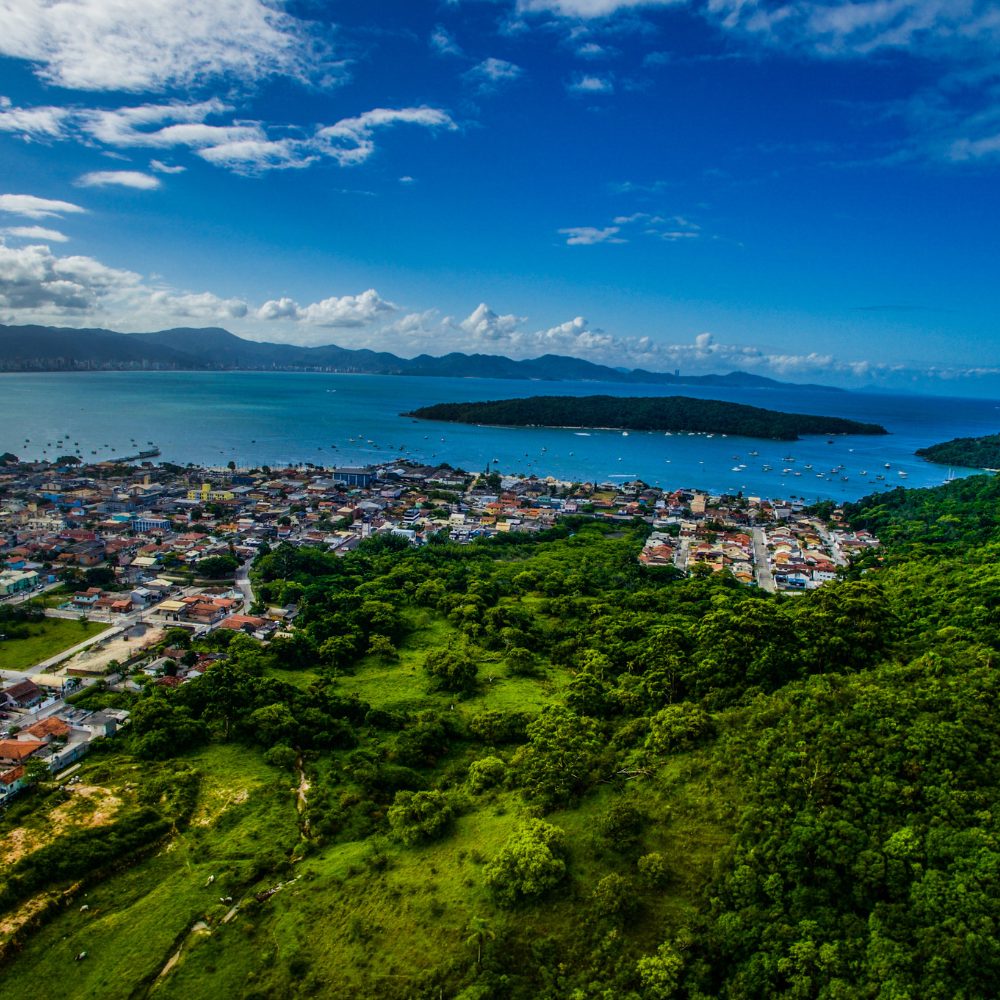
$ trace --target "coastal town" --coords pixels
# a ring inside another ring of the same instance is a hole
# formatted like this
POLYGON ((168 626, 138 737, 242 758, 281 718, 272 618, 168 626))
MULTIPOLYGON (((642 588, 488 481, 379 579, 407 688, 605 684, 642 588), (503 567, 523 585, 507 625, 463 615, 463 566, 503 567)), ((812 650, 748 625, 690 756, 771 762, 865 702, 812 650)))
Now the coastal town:
POLYGON ((266 606, 254 598, 248 570, 255 555, 283 544, 320 546, 342 555, 368 538, 389 533, 417 546, 442 537, 463 545, 502 533, 539 532, 572 515, 622 522, 645 521, 651 529, 638 561, 646 568, 688 574, 727 572, 743 584, 785 594, 811 590, 832 579, 856 554, 878 546, 873 535, 846 528, 836 507, 819 515, 799 501, 708 494, 694 489, 660 490, 640 482, 572 483, 549 478, 506 476, 490 469, 476 475, 444 465, 396 463, 370 467, 207 468, 160 463, 23 463, 7 460, 0 471, 0 802, 10 799, 39 767, 64 774, 93 743, 128 723, 127 710, 86 711, 73 705, 72 695, 95 683, 135 691, 145 684, 175 686, 201 674, 219 653, 193 653, 188 640, 218 630, 241 632, 266 641, 294 630, 296 605, 266 606), (58 632, 52 648, 18 654, 17 626, 7 608, 26 608, 58 632))

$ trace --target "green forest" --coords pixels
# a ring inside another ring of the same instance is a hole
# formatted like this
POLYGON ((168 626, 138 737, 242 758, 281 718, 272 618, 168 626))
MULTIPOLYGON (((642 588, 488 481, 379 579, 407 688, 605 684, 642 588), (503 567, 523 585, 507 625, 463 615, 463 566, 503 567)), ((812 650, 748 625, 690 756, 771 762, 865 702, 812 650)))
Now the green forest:
POLYGON ((420 549, 377 535, 346 556, 283 544, 261 554, 253 567, 255 591, 264 604, 299 605, 293 632, 268 644, 217 632, 193 644, 215 658, 200 680, 131 696, 90 689, 79 703, 130 706, 133 724, 82 766, 82 781, 119 802, 111 819, 87 828, 66 825, 64 791, 43 782, 0 815, 0 847, 15 834, 30 845, 0 876, 0 929, 31 907, 31 918, 0 940, 0 983, 11 996, 57 980, 64 997, 220 996, 494 1000, 754 1000, 769 997, 850 1000, 970 1000, 996 995, 1000 974, 1000 610, 1000 479, 979 475, 930 490, 893 490, 847 507, 850 523, 875 530, 885 544, 818 591, 783 598, 744 587, 728 575, 642 568, 636 560, 649 527, 567 519, 545 534, 501 536, 463 546, 437 539, 420 549))
POLYGON ((993 469, 1000 468, 1000 433, 978 437, 970 437, 958 438, 917 450, 916 454, 931 462, 968 468, 993 469))
POLYGON ((882 425, 858 422, 844 418, 780 412, 747 405, 679 396, 665 397, 621 397, 595 395, 591 396, 543 396, 472 403, 443 403, 419 408, 403 415, 422 419, 486 425, 607 428, 646 431, 686 431, 729 434, 749 437, 791 441, 803 434, 827 435, 840 434, 888 434, 882 425))

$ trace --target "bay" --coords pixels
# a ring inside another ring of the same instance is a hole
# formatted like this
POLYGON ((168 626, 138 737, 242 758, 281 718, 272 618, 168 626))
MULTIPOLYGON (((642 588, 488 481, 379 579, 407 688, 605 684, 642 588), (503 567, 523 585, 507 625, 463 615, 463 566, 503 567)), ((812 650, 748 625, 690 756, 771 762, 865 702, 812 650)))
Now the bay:
MULTIPOLYGON (((166 461, 214 466, 235 462, 240 467, 306 462, 324 466, 379 464, 401 459, 559 478, 574 481, 619 481, 636 478, 664 488, 689 487, 770 497, 847 500, 900 485, 923 486, 940 484, 949 471, 915 457, 914 449, 956 437, 998 432, 1000 400, 813 390, 641 386, 583 382, 521 382, 505 380, 301 373, 191 372, 93 372, 0 374, 0 449, 31 460, 78 452, 85 461, 130 455, 154 442, 166 461), (683 395, 737 402, 778 410, 838 416, 883 424, 889 436, 808 437, 792 443, 722 436, 532 428, 495 428, 411 420, 400 413, 436 402, 476 401, 536 395, 683 395)), ((978 470, 954 469, 956 477, 978 470)))

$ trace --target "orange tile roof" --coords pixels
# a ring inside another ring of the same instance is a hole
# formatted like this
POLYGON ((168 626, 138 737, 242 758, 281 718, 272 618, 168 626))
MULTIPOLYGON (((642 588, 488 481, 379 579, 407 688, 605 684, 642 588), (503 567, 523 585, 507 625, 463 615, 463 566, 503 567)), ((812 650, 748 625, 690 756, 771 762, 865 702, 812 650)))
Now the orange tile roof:
POLYGON ((13 739, 0 740, 0 759, 5 759, 21 761, 26 759, 39 750, 45 747, 45 743, 38 741, 21 741, 13 739))

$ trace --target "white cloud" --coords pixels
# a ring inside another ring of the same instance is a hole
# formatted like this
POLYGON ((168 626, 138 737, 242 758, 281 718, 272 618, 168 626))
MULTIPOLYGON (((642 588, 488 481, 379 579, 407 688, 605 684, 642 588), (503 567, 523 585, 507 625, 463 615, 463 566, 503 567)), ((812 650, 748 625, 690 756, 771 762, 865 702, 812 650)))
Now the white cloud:
POLYGON ((518 0, 517 9, 524 13, 553 13, 565 17, 586 19, 608 17, 620 12, 645 8, 665 6, 679 0, 518 0))
POLYGON ((0 97, 0 132, 10 133, 27 140, 49 140, 63 137, 64 131, 64 121, 70 112, 64 108, 49 106, 30 108, 14 108, 9 98, 0 97))
POLYGON ((176 146, 200 147, 213 145, 217 143, 264 135, 258 125, 211 126, 204 123, 207 117, 232 112, 232 107, 215 98, 205 101, 192 103, 174 102, 167 104, 150 104, 106 110, 83 110, 79 114, 83 131, 104 144, 119 148, 137 147, 156 148, 170 148, 176 146))
POLYGON ((578 46, 575 51, 577 56, 584 59, 601 59, 608 58, 616 54, 615 51, 592 41, 588 41, 578 46))
POLYGON ((479 86, 481 90, 493 90, 503 84, 511 82, 522 76, 524 71, 520 66, 502 59, 489 57, 478 64, 466 73, 465 77, 479 86))
POLYGON ((481 340, 493 341, 505 339, 518 328, 520 324, 524 322, 524 318, 512 314, 500 315, 495 312, 485 303, 480 303, 472 313, 458 324, 459 328, 481 340))
POLYGON ((243 318, 249 313, 247 303, 239 298, 223 298, 209 292, 180 294, 162 290, 151 292, 147 303, 152 310, 166 313, 173 317, 220 321, 243 318))
POLYGON ((566 245, 594 245, 600 243, 623 243, 628 241, 618 236, 620 230, 620 226, 609 226, 602 228, 585 226, 583 227, 569 227, 558 230, 559 234, 567 236, 566 245))
POLYGON ((157 159, 152 159, 149 165, 151 169, 158 173, 169 174, 176 174, 184 172, 187 168, 181 165, 169 165, 157 159))
POLYGON ((610 78, 587 74, 580 76, 567 84, 567 90, 572 93, 587 94, 611 94, 614 90, 614 85, 610 78))
POLYGON ((142 190, 152 190, 160 187, 161 183, 159 179, 153 176, 136 171, 96 171, 82 175, 76 182, 77 186, 92 187, 119 186, 142 190))
POLYGON ((374 289, 369 289, 359 294, 328 298, 303 307, 288 297, 265 302, 256 312, 257 319, 266 320, 289 320, 314 326, 347 328, 369 326, 385 315, 395 312, 398 307, 380 297, 374 289))
POLYGON ((211 164, 229 169, 239 173, 257 173, 271 169, 301 168, 308 167, 320 158, 317 154, 308 152, 308 147, 300 141, 288 139, 271 140, 264 138, 252 138, 225 142, 197 150, 197 155, 211 164))
POLYGON ((883 48, 906 49, 929 55, 992 47, 1000 37, 1000 23, 995 4, 987 0, 803 0, 795 4, 772 5, 758 0, 709 0, 706 13, 726 30, 742 32, 778 46, 805 49, 824 56, 862 56, 883 48))
POLYGON ((76 256, 56 258, 48 247, 39 245, 16 248, 0 245, 0 310, 39 312, 48 316, 60 316, 66 314, 90 315, 111 294, 135 288, 140 280, 139 274, 110 268, 91 258, 76 256))
POLYGON ((590 227, 578 227, 562 229, 558 232, 567 236, 566 245, 591 245, 604 242, 623 243, 638 232, 648 237, 653 237, 668 242, 697 239, 702 236, 701 226, 682 216, 665 217, 644 212, 636 212, 629 215, 619 215, 612 220, 613 224, 604 228, 590 227))
POLYGON ((66 242, 70 238, 59 231, 39 226, 22 226, 20 227, 8 227, 0 230, 0 234, 20 239, 37 240, 48 242, 66 242))
POLYGON ((50 217, 58 217, 65 214, 82 213, 87 210, 70 202, 42 198, 30 195, 10 194, 0 194, 0 212, 15 214, 34 219, 42 219, 50 217))
MULTIPOLYGON (((111 109, 68 109, 61 121, 63 139, 73 137, 92 145, 94 141, 113 149, 187 149, 208 163, 240 173, 253 174, 268 170, 306 167, 330 157, 343 166, 359 164, 369 158, 376 150, 375 135, 379 130, 402 124, 454 131, 458 127, 447 111, 425 106, 393 109, 377 108, 326 126, 317 126, 311 135, 289 126, 233 119, 233 107, 215 99, 190 103, 149 104, 111 109), (212 124, 206 120, 214 116, 232 119, 226 124, 212 124)), ((177 173, 185 168, 181 165, 168 166, 156 159, 150 165, 158 173, 177 173)), ((7 109, 9 114, 30 115, 34 109, 7 109)))
POLYGON ((450 33, 443 26, 437 25, 430 36, 430 43, 432 48, 440 54, 444 55, 459 56, 463 55, 463 51, 450 33))
POLYGON ((343 119, 333 125, 318 129, 311 145, 319 152, 331 157, 342 165, 352 165, 363 162, 374 152, 374 133, 378 130, 401 124, 417 125, 433 130, 437 129, 456 130, 457 126, 451 117, 441 109, 425 106, 396 109, 377 108, 354 117, 343 119))
POLYGON ((223 78, 252 84, 277 74, 303 80, 327 80, 341 70, 314 40, 306 24, 285 13, 279 5, 255 0, 77 0, 0 0, 0 54, 34 62, 37 74, 45 81, 69 89, 140 92, 156 92, 172 87, 188 87, 223 78))

